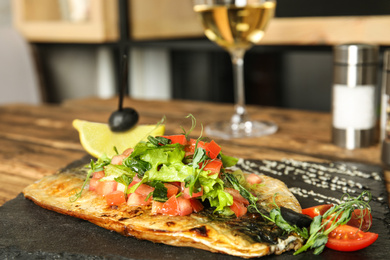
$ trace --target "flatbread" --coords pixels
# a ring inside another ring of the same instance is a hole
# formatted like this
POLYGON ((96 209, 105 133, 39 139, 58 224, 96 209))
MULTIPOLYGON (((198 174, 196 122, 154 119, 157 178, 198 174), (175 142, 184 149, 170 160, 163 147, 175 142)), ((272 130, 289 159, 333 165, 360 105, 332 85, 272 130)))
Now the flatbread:
MULTIPOLYGON (((302 246, 303 240, 298 236, 294 234, 287 235, 275 225, 264 221, 257 214, 248 214, 240 218, 227 218, 217 217, 209 210, 184 216, 151 215, 151 206, 129 206, 125 204, 118 206, 108 206, 104 198, 91 191, 86 187, 81 197, 75 202, 70 202, 70 197, 80 190, 87 174, 85 167, 79 167, 58 172, 53 175, 45 177, 25 188, 23 192, 26 198, 30 199, 43 208, 86 220, 109 230, 115 231, 123 235, 175 246, 192 247, 220 253, 228 254, 245 258, 258 257, 270 254, 279 254, 292 249, 297 249, 302 246)), ((298 212, 302 211, 300 205, 283 182, 261 174, 262 184, 254 191, 259 199, 259 203, 263 209, 269 211, 272 207, 273 200, 280 206, 290 208, 298 212)))

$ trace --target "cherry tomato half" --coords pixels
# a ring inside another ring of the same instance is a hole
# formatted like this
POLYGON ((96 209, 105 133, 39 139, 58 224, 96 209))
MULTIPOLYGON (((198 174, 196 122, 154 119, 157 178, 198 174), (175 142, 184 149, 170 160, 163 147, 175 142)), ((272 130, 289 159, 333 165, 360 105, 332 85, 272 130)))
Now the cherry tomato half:
POLYGON ((302 214, 310 216, 312 218, 316 217, 314 216, 322 215, 334 205, 330 204, 323 204, 325 205, 320 205, 311 207, 304 209, 302 209, 302 214))
POLYGON ((347 225, 342 225, 333 230, 328 236, 328 241, 326 245, 328 248, 339 251, 354 251, 362 249, 370 245, 376 241, 378 237, 378 234, 369 232, 364 232, 355 227, 347 225))
MULTIPOLYGON (((361 228, 362 231, 367 231, 370 227, 372 223, 372 216, 369 210, 367 209, 361 210, 356 208, 352 214, 351 220, 346 224, 357 228, 361 228)), ((302 214, 304 214, 314 218, 315 216, 322 215, 334 205, 330 204, 323 204, 325 205, 320 205, 308 208, 302 210, 302 214)))

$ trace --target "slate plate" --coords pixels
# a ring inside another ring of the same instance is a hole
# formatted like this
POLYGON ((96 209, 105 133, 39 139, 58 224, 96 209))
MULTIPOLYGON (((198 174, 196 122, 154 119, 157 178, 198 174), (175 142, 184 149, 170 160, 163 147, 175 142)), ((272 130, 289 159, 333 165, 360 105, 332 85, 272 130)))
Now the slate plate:
MULTIPOLYGON (((20 195, 0 207, 0 259, 171 259, 184 260, 200 259, 204 260, 213 259, 241 259, 236 257, 190 248, 183 248, 164 245, 122 236, 114 232, 109 231, 83 220, 63 215, 40 208, 20 195)), ((310 251, 294 257, 291 252, 276 256, 266 256, 261 259, 351 259, 355 260, 386 259, 390 250, 390 213, 382 169, 376 166, 350 163, 340 163, 322 164, 289 160, 279 161, 269 161, 239 160, 238 167, 250 172, 257 172, 269 175, 284 181, 300 202, 303 208, 330 202, 337 202, 346 191, 355 196, 364 190, 370 190, 373 196, 371 204, 373 213, 373 224, 371 231, 379 234, 378 240, 368 248, 355 252, 344 253, 326 249, 320 256, 314 256, 310 251)), ((85 158, 67 167, 72 167, 87 162, 85 158)))

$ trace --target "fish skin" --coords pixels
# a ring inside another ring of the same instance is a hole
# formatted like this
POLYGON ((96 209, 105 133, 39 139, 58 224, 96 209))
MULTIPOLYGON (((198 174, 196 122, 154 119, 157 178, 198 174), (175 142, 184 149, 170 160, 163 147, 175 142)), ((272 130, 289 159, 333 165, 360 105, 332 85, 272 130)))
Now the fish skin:
MULTIPOLYGON (((179 216, 151 215, 151 206, 128 206, 124 204, 117 206, 108 206, 104 198, 86 188, 79 199, 74 202, 70 202, 70 197, 80 190, 87 173, 85 167, 77 167, 70 169, 65 169, 53 175, 44 177, 23 190, 24 196, 43 208, 86 220, 109 230, 115 231, 123 235, 165 244, 175 246, 192 247, 205 250, 247 258, 258 257, 271 254, 279 254, 291 250, 296 250, 302 246, 303 240, 298 236, 294 234, 279 237, 271 236, 271 241, 263 241, 253 236, 253 232, 242 232, 249 226, 256 225, 256 216, 249 215, 242 219, 231 219, 227 221, 216 220, 204 213, 193 213, 188 216, 179 216)), ((262 184, 254 191, 259 199, 259 204, 267 211, 273 208, 273 201, 279 206, 287 207, 301 213, 299 203, 283 182, 261 174, 262 184), (278 196, 274 195, 277 190, 278 196)), ((279 229, 273 225, 272 229, 279 229)), ((260 224, 259 228, 265 231, 260 224)))

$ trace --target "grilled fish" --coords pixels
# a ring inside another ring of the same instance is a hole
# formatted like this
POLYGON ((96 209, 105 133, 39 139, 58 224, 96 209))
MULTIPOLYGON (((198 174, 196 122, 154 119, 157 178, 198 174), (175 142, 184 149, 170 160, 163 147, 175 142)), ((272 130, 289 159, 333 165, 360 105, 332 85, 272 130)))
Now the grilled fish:
MULTIPOLYGON (((104 199, 100 196, 86 188, 79 199, 74 202, 70 202, 70 197, 80 190, 87 175, 86 167, 74 167, 76 168, 62 170, 53 175, 44 177, 24 189, 24 196, 43 208, 86 220, 109 230, 115 231, 123 235, 165 244, 175 246, 192 247, 219 253, 227 254, 247 258, 258 257, 271 254, 279 254, 291 250, 296 250, 302 246, 304 240, 295 234, 286 234, 274 224, 263 219, 260 214, 247 214, 240 218, 221 217, 214 214, 212 208, 186 216, 151 215, 151 206, 129 206, 125 204, 118 206, 108 206, 104 199)), ((276 179, 261 174, 262 184, 253 191, 259 199, 258 203, 262 210, 268 211, 272 209, 274 200, 277 205, 292 209, 297 212, 302 212, 298 201, 290 192, 284 183, 276 179)))

